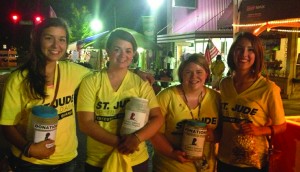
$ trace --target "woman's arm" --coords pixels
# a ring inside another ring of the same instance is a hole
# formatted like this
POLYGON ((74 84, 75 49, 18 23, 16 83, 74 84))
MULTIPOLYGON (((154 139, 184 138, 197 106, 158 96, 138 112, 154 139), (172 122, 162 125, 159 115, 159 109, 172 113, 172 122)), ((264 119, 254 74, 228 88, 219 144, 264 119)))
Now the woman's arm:
POLYGON ((184 157, 186 156, 185 152, 178 150, 174 150, 174 149, 167 139, 163 133, 158 132, 156 135, 151 138, 151 142, 155 150, 164 155, 165 156, 178 161, 182 163, 187 162, 192 162, 184 157))
POLYGON ((251 123, 244 123, 240 125, 241 131, 242 132, 245 134, 260 136, 261 135, 275 135, 281 133, 283 133, 286 129, 286 122, 282 123, 284 124, 276 125, 269 125, 260 127, 255 125, 251 123))
POLYGON ((24 138, 22 136, 15 127, 16 126, 11 125, 7 126, 8 125, 3 125, 2 127, 3 133, 7 140, 12 144, 22 151, 22 154, 27 156, 36 158, 37 159, 45 159, 52 155, 55 151, 55 146, 48 148, 47 149, 47 145, 50 145, 54 143, 54 141, 52 140, 48 140, 37 143, 30 143, 24 138))
POLYGON ((156 134, 164 122, 164 119, 162 115, 161 111, 159 107, 156 107, 151 109, 149 115, 149 119, 147 123, 143 128, 136 132, 136 133, 141 141, 144 141, 149 139, 156 134))
POLYGON ((140 70, 138 69, 140 68, 136 68, 133 72, 135 73, 141 78, 145 81, 147 81, 151 84, 149 85, 153 85, 153 84, 155 81, 155 79, 151 73, 144 72, 140 70))
POLYGON ((3 132, 3 133, 6 139, 12 144, 18 148, 18 149, 23 150, 23 149, 25 146, 27 142, 21 135, 17 130, 14 125, 3 125, 2 127, 1 125, 3 132))
POLYGON ((118 147, 119 152, 126 154, 132 153, 136 150, 138 150, 137 148, 139 143, 140 143, 151 138, 151 137, 155 135, 155 133, 159 130, 162 125, 164 121, 161 111, 159 107, 158 107, 150 110, 149 117, 149 119, 146 125, 138 131, 132 134, 123 136, 120 144, 118 147))
POLYGON ((78 121, 80 130, 87 135, 96 140, 104 144, 109 145, 113 147, 117 147, 119 140, 118 136, 112 134, 108 132, 99 125, 98 124, 94 122, 94 112, 80 111, 78 111, 78 121))
POLYGON ((272 132, 275 132, 273 133, 274 135, 282 133, 286 131, 286 129, 287 125, 285 121, 284 123, 279 125, 275 125, 269 126, 271 133, 270 134, 272 134, 272 132), (273 131, 271 130, 273 129, 273 131))

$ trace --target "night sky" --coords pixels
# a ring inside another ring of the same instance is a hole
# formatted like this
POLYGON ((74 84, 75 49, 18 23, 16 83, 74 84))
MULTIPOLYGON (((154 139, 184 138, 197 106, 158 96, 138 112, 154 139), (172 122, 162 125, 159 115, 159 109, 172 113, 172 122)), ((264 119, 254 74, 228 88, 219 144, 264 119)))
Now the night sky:
MULTIPOLYGON (((33 16, 38 13, 43 15, 47 15, 50 4, 58 16, 64 18, 67 20, 72 17, 70 7, 72 2, 79 6, 83 5, 86 6, 93 16, 99 17, 102 21, 104 25, 104 30, 110 30, 115 27, 124 27, 132 29, 142 33, 142 29, 141 16, 150 15, 150 8, 146 0, 2 0, 0 7, 0 15, 2 16, 0 19, 0 49, 2 49, 2 44, 6 43, 9 47, 13 44, 19 47, 23 47, 24 49, 28 49, 30 32, 33 26, 31 25, 21 25, 13 24, 10 18, 10 14, 14 11, 18 11, 22 18, 22 20, 32 20, 33 16), (116 23, 115 21, 115 17, 116 15, 116 23)), ((166 10, 165 5, 160 8, 157 15, 160 20, 158 23, 158 30, 166 26, 166 10)))

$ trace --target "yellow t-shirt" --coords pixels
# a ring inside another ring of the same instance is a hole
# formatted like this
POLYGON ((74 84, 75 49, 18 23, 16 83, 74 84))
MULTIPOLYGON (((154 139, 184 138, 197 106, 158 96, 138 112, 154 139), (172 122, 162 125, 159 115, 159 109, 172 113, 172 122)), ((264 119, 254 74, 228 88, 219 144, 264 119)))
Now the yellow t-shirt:
POLYGON ((239 94, 236 91, 231 77, 224 78, 221 82, 220 86, 221 93, 223 122, 222 137, 219 146, 218 158, 223 162, 232 165, 240 167, 253 167, 260 168, 266 166, 267 144, 266 136, 257 136, 247 137, 239 135, 237 124, 242 121, 249 122, 251 121, 255 126, 265 126, 269 119, 271 119, 273 125, 283 124, 285 122, 284 111, 282 101, 280 94, 280 89, 274 82, 266 80, 262 75, 255 83, 246 90, 239 94), (246 140, 246 144, 242 143, 242 142, 246 140))
MULTIPOLYGON (((58 112, 59 119, 57 127, 55 142, 56 147, 53 155, 48 159, 39 160, 34 158, 29 158, 22 156, 23 160, 36 164, 53 165, 68 162, 77 156, 77 142, 75 117, 74 102, 74 91, 79 85, 82 79, 87 75, 91 73, 90 69, 84 67, 71 62, 63 61, 59 61, 60 75, 60 79, 59 90, 54 105, 58 112)), ((49 95, 44 102, 41 100, 32 100, 25 94, 28 90, 23 83, 24 78, 19 70, 11 73, 6 83, 3 105, 1 112, 0 121, 0 125, 15 125, 20 133, 26 138, 27 132, 28 122, 31 112, 32 107, 38 105, 49 105, 53 99, 57 80, 57 69, 55 75, 55 85, 51 88, 47 88, 47 94, 49 95)), ((19 157, 20 153, 20 150, 13 146, 12 151, 15 156, 19 157)), ((25 76, 28 72, 24 72, 25 76)))
MULTIPOLYGON (((138 97, 148 99, 148 105, 150 109, 157 107, 159 107, 154 91, 148 82, 144 81, 138 76, 132 72, 128 71, 122 83, 117 91, 114 91, 110 84, 106 69, 84 79, 79 89, 77 109, 79 111, 95 112, 95 119, 99 124, 103 128, 109 132, 118 135, 120 131, 120 128, 124 118, 125 106, 131 97, 138 97)), ((94 166, 103 167, 105 163, 114 148, 99 142, 89 137, 87 139, 87 163, 94 166)), ((143 162, 149 158, 145 141, 139 145, 139 151, 129 155, 131 159, 131 165, 134 166, 143 162)))
MULTIPOLYGON (((160 131, 160 132, 164 134, 169 142, 173 147, 175 149, 181 149, 181 142, 183 133, 184 121, 188 119, 192 119, 189 109, 186 105, 184 101, 181 97, 175 85, 164 90, 158 94, 158 100, 161 107, 162 113, 165 118, 165 122, 160 131)), ((206 88, 206 93, 201 103, 200 114, 200 120, 206 123, 208 127, 215 130, 219 122, 219 117, 220 95, 219 93, 209 88, 206 88)), ((169 158, 155 151, 153 159, 153 165, 154 171, 161 172, 181 172, 185 171, 190 172, 196 172, 196 169, 193 163, 181 163, 175 160, 169 158)), ((215 155, 215 144, 210 142, 205 142, 204 151, 203 172, 214 172, 216 160, 215 155)), ((198 107, 192 110, 192 111, 195 116, 198 112, 198 107)))

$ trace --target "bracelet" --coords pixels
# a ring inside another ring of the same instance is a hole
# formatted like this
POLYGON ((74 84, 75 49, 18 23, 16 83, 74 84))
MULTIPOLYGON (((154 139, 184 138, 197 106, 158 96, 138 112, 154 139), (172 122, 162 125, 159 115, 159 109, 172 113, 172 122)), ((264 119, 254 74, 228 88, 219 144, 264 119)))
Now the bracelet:
POLYGON ((271 131, 271 137, 273 137, 275 133, 274 134, 274 130, 273 126, 269 126, 269 127, 271 131))
POLYGON ((27 157, 31 157, 29 154, 29 152, 30 148, 33 143, 33 142, 28 141, 25 145, 23 151, 23 153, 22 154, 27 157))
POLYGON ((137 139, 140 143, 142 142, 137 133, 133 133, 133 134, 137 139))

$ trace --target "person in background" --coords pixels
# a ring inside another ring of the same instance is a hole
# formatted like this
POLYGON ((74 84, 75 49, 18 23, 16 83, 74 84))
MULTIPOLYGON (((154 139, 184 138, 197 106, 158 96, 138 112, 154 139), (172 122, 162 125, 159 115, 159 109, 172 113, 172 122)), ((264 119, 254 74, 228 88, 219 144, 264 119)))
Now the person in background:
POLYGON ((215 154, 216 150, 216 143, 218 139, 217 130, 219 122, 220 98, 220 94, 216 91, 205 86, 206 81, 209 79, 210 73, 209 66, 204 56, 199 54, 192 54, 191 56, 181 63, 178 70, 178 74, 180 85, 177 85, 169 87, 160 92, 157 97, 165 120, 164 124, 158 133, 154 137, 150 138, 154 148, 153 165, 154 172, 180 172, 184 171, 193 172, 199 171, 214 172, 216 160, 215 154), (191 119, 197 120, 207 123, 208 132, 206 139, 204 149, 204 155, 202 159, 197 161, 197 168, 192 160, 187 159, 186 153, 181 150, 181 145, 184 125, 185 121, 191 119))
POLYGON ((211 84, 213 89, 219 90, 219 85, 221 78, 222 80, 224 69, 225 71, 225 66, 223 60, 222 62, 222 58, 221 55, 217 55, 216 59, 211 65, 212 78, 212 82, 211 84))
POLYGON ((76 51, 78 52, 78 56, 77 59, 73 59, 79 61, 79 63, 82 59, 83 54, 84 56, 84 49, 83 51, 84 42, 81 40, 80 40, 76 42, 76 51))
POLYGON ((230 171, 241 172, 267 172, 267 155, 268 147, 267 136, 274 135, 284 132, 286 128, 285 116, 282 101, 280 94, 280 88, 266 77, 262 76, 261 73, 264 68, 264 56, 263 47, 260 39, 251 33, 246 32, 242 32, 237 35, 230 49, 227 59, 228 66, 232 72, 232 75, 223 79, 220 84, 220 88, 222 105, 222 136, 219 144, 217 172, 226 172, 230 171))
MULTIPOLYGON (((74 93, 83 78, 93 72, 90 69, 68 61, 59 61, 65 56, 69 41, 69 32, 67 24, 62 18, 49 18, 44 20, 33 29, 31 37, 31 45, 29 58, 24 64, 10 74, 5 84, 5 88, 1 105, 0 124, 4 135, 8 141, 12 144, 12 156, 10 160, 15 166, 15 172, 29 172, 33 171, 38 172, 71 172, 75 171, 76 165, 75 157, 77 156, 77 143, 75 119, 74 98, 74 93), (49 139, 38 143, 34 143, 26 138, 28 121, 32 107, 39 105, 49 106, 54 102, 52 106, 57 109, 59 118, 55 142, 49 139), (55 143, 55 147, 47 148, 46 144, 52 144, 55 143)), ((138 73, 145 78, 151 78, 151 75, 138 73)))
POLYGON ((167 70, 167 74, 171 79, 172 81, 173 79, 173 71, 175 68, 176 63, 176 59, 175 59, 172 51, 169 51, 167 55, 164 60, 165 67, 167 70))
POLYGON ((106 49, 110 60, 109 66, 101 71, 84 79, 80 87, 78 95, 78 102, 77 106, 79 126, 82 132, 88 136, 87 141, 87 157, 85 170, 89 172, 98 172, 102 170, 109 156, 115 148, 119 153, 128 155, 131 160, 131 165, 134 172, 147 171, 149 155, 144 141, 152 137, 159 129, 163 123, 163 119, 160 108, 153 90, 149 83, 142 80, 135 74, 128 70, 128 67, 132 61, 137 49, 137 45, 135 39, 130 33, 120 29, 115 29, 110 35, 107 41, 106 49), (125 106, 131 97, 138 97, 147 99, 150 110, 149 115, 149 121, 143 128, 132 134, 120 136, 120 130, 122 122, 124 118, 125 110, 125 106))

